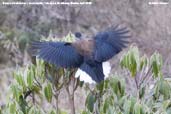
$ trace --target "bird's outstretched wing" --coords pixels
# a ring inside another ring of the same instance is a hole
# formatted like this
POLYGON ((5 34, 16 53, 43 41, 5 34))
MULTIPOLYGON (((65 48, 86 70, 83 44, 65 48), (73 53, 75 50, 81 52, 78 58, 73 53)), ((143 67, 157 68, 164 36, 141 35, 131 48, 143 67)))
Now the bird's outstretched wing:
POLYGON ((42 41, 36 41, 32 42, 31 48, 33 55, 38 56, 40 58, 41 58, 46 61, 52 64, 56 64, 54 65, 62 67, 67 68, 71 68, 78 67, 82 64, 83 60, 83 58, 75 49, 72 45, 71 43, 62 42, 58 42, 42 41))
POLYGON ((95 40, 96 44, 94 50, 94 59, 99 62, 103 62, 106 61, 111 58, 122 50, 122 48, 124 48, 128 42, 124 39, 131 37, 126 33, 130 32, 126 29, 128 28, 120 28, 120 29, 116 26, 117 27, 113 27, 109 28, 102 32, 100 32, 95 36, 95 40))

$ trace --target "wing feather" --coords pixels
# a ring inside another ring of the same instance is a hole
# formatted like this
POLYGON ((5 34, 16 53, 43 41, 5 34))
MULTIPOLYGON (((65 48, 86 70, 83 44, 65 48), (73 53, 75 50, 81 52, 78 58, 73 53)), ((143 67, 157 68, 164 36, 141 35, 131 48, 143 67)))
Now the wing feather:
POLYGON ((126 29, 128 28, 118 28, 118 26, 113 27, 109 28, 102 32, 99 32, 95 37, 95 42, 96 42, 94 53, 95 51, 94 56, 95 60, 99 62, 103 62, 106 61, 111 58, 122 50, 122 48, 126 47, 127 42, 128 44, 127 38, 131 37, 130 36, 129 34, 128 36, 129 30, 126 29))
POLYGON ((46 61, 52 64, 56 64, 54 65, 67 68, 71 68, 78 67, 82 64, 83 60, 83 58, 76 50, 72 45, 71 43, 62 42, 58 42, 42 41, 34 41, 36 42, 32 42, 32 48, 31 46, 32 54, 39 57, 40 58, 41 58, 46 61))

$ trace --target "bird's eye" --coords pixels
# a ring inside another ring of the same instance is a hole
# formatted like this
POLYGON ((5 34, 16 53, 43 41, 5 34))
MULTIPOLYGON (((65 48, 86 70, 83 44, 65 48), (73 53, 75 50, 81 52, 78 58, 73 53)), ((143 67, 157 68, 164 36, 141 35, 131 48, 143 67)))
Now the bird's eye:
POLYGON ((82 36, 80 32, 76 32, 75 35, 76 38, 81 38, 81 36, 82 36))

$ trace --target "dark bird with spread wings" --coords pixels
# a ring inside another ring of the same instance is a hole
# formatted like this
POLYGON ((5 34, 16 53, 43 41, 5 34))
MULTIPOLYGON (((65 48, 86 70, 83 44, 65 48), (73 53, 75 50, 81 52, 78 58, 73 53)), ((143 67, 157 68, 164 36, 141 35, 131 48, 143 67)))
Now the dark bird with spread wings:
POLYGON ((31 48, 34 55, 44 60, 45 61, 55 65, 59 67, 68 68, 78 68, 77 73, 76 71, 75 77, 80 77, 80 80, 86 82, 93 83, 97 82, 98 83, 105 79, 109 74, 111 69, 110 65, 107 61, 117 54, 125 47, 128 42, 126 39, 129 37, 128 33, 129 31, 125 28, 111 27, 102 32, 97 33, 94 37, 90 39, 88 38, 81 38, 81 34, 80 33, 76 33, 75 35, 78 40, 77 41, 72 43, 66 42, 62 42, 42 41, 38 41, 32 42, 32 48, 31 48))

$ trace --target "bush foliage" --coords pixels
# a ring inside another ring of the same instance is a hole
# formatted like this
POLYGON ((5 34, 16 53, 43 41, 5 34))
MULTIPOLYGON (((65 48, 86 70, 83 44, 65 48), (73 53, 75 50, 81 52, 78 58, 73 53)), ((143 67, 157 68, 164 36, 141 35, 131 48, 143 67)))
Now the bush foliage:
MULTIPOLYGON (((126 78, 124 78, 118 74, 111 74, 111 77, 91 88, 90 85, 81 82, 77 79, 73 78, 75 73, 76 69, 69 69, 57 68, 54 66, 40 60, 36 59, 36 63, 28 65, 26 67, 17 69, 13 74, 14 81, 10 84, 9 94, 7 97, 8 101, 6 105, 1 108, 1 113, 4 114, 65 114, 69 113, 61 109, 58 105, 58 97, 62 89, 66 89, 68 95, 71 113, 72 114, 78 113, 85 114, 171 114, 171 80, 163 77, 162 70, 162 66, 163 62, 160 54, 156 52, 150 57, 148 57, 145 55, 141 56, 140 52, 136 46, 131 46, 127 53, 123 55, 120 61, 120 65, 123 71, 127 73, 126 78), (84 90, 87 91, 87 97, 85 100, 85 108, 79 113, 74 104, 74 94, 78 87, 81 87, 82 89, 89 88, 84 90), (48 107, 44 106, 47 102, 48 107)), ((70 34, 63 40, 73 42, 72 35, 70 34)))

